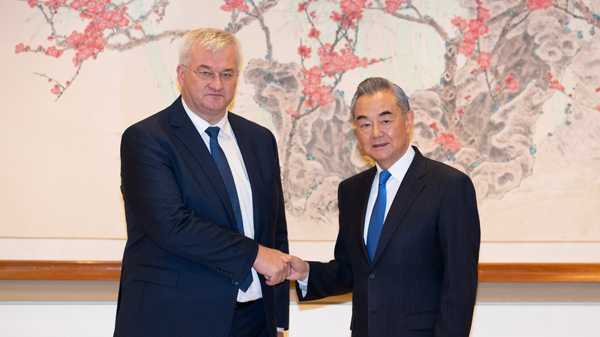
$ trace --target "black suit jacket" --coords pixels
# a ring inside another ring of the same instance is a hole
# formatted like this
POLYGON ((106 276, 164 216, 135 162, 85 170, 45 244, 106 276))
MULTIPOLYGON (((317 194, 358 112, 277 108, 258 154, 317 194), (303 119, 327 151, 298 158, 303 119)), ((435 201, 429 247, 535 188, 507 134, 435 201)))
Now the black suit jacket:
MULTIPOLYGON (((255 240, 238 233, 231 204, 224 184, 217 167, 199 133, 184 110, 180 97, 168 108, 128 128, 122 136, 121 151, 121 177, 127 224, 128 239, 124 253, 114 336, 227 336, 231 324, 239 286, 250 271, 256 257, 259 244, 288 253, 287 232, 276 142, 270 131, 230 112, 228 118, 237 140, 251 184, 254 216, 255 240)), ((270 335, 276 336, 276 326, 288 329, 289 301, 289 283, 285 282, 275 287, 266 286, 264 276, 259 275, 270 335)))
MULTIPOLYGON (((426 158, 415 148, 415 157, 403 180, 386 218, 374 258, 371 263, 363 238, 366 209, 372 183, 376 173, 375 166, 340 183, 338 194, 340 227, 335 249, 335 259, 327 263, 311 262, 307 296, 300 300, 310 300, 353 292, 353 314, 351 327, 353 336, 383 337, 388 336, 437 336, 468 337, 475 303, 478 274, 477 270, 480 240, 480 228, 474 187, 470 179, 459 171, 441 163, 426 158)), ((302 291, 297 287, 299 299, 302 291)))

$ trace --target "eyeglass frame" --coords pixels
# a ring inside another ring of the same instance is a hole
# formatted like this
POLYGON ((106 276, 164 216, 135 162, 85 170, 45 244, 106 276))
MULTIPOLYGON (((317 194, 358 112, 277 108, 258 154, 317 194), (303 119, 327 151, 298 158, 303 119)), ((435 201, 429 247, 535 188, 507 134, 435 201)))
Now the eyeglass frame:
MULTIPOLYGON (((227 83, 230 81, 228 77, 227 78, 226 76, 224 81, 223 75, 228 75, 230 74, 226 72, 222 73, 217 73, 206 71, 198 71, 191 69, 185 65, 181 64, 180 64, 182 67, 193 72, 194 73, 202 80, 206 81, 210 81, 213 82, 217 75, 218 75, 221 82, 223 83, 227 83), (209 76, 211 77, 210 79, 206 78, 203 77, 209 76), (205 73, 205 75, 203 74, 201 73, 205 73)), ((238 78, 240 74, 235 74, 230 77, 232 81, 238 78)))

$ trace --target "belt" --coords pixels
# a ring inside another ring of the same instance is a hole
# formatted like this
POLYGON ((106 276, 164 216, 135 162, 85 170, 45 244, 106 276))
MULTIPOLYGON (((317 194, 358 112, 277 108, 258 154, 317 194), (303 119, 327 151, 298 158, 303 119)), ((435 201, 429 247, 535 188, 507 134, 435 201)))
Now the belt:
POLYGON ((244 308, 258 301, 258 299, 254 300, 246 302, 236 302, 235 306, 235 310, 239 310, 244 308))

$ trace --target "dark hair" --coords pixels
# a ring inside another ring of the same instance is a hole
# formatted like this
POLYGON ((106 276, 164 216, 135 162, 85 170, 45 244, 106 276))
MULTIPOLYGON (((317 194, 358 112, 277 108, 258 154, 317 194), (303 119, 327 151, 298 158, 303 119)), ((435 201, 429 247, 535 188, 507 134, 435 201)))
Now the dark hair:
POLYGON ((379 77, 372 77, 366 79, 359 84, 351 102, 351 110, 353 120, 354 118, 354 111, 356 102, 362 95, 371 95, 377 92, 384 91, 389 91, 393 93, 396 99, 397 105, 401 110, 404 116, 410 109, 408 98, 402 88, 387 79, 379 77))

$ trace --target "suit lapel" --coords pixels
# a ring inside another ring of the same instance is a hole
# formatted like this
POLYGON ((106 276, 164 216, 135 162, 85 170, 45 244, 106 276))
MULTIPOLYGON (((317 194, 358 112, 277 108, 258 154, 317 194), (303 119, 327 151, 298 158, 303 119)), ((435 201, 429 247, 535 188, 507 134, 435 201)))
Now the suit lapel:
POLYGON ((363 256, 370 265, 371 261, 364 241, 364 236, 365 220, 369 197, 373 181, 377 171, 376 167, 373 167, 367 171, 363 179, 357 187, 356 194, 357 199, 356 204, 356 214, 352 217, 353 221, 356 225, 354 229, 356 233, 355 235, 359 241, 358 245, 362 249, 363 256))
POLYGON ((225 185, 218 169, 213 159, 197 129, 187 115, 181 102, 180 96, 171 107, 170 121, 172 126, 176 128, 174 133, 190 151, 201 167, 225 206, 229 215, 230 220, 229 225, 234 231, 238 231, 231 203, 225 185))
POLYGON ((374 264, 380 256, 406 213, 425 186, 424 181, 420 178, 425 175, 426 165, 424 158, 419 151, 415 147, 415 156, 401 184, 393 201, 384 223, 373 261, 374 264))
POLYGON ((252 147, 253 142, 246 128, 242 127, 243 119, 229 111, 228 118, 235 136, 238 146, 242 155, 242 160, 246 169, 249 179, 252 192, 254 235, 255 239, 260 242, 260 235, 259 229, 267 227, 264 226, 259 226, 260 204, 260 188, 262 187, 258 163, 254 150, 252 147))

